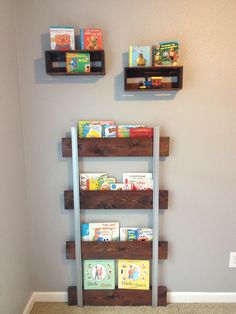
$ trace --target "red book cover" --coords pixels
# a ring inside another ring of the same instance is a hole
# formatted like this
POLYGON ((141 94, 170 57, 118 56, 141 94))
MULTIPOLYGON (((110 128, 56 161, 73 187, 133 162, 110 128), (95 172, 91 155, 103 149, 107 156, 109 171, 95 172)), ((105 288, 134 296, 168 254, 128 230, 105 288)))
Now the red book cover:
POLYGON ((153 137, 153 128, 130 128, 130 137, 153 137))
POLYGON ((96 29, 84 28, 86 29, 81 29, 80 33, 81 37, 81 49, 88 50, 97 50, 102 49, 102 33, 101 29, 96 29))

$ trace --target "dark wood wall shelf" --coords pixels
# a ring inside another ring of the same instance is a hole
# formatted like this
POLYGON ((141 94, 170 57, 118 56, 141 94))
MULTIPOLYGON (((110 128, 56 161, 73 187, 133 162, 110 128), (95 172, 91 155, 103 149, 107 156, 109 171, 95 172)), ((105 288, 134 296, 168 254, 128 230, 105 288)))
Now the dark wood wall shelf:
MULTIPOLYGON (((144 259, 152 259, 152 242, 150 241, 143 242, 137 241, 111 241, 107 242, 91 241, 82 241, 81 244, 82 248, 81 249, 82 259, 144 259)), ((167 259, 168 251, 168 241, 159 241, 158 251, 159 255, 159 259, 163 260, 167 259)), ((66 259, 75 259, 75 241, 66 241, 66 259)))
POLYGON ((81 76, 101 75, 105 75, 105 55, 104 50, 79 50, 67 51, 47 50, 49 51, 45 51, 45 59, 46 73, 50 75, 68 75, 73 76, 77 75, 81 76), (91 65, 90 68, 90 72, 68 73, 66 70, 66 53, 68 52, 89 52, 90 54, 90 61, 91 65))
MULTIPOLYGON (((83 304, 91 306, 144 306, 144 305, 148 306, 152 306, 152 289, 146 290, 136 290, 118 289, 113 290, 83 290, 83 304)), ((166 306, 167 302, 167 288, 163 286, 158 286, 158 306, 166 306)), ((78 302, 77 297, 77 286, 69 286, 68 289, 68 305, 77 305, 78 302)))
MULTIPOLYGON (((80 190, 80 208, 83 209, 153 209, 153 191, 148 190, 144 191, 90 191, 80 190)), ((168 209, 168 190, 159 190, 159 209, 168 209)), ((64 201, 65 209, 74 209, 73 192, 72 190, 64 191, 64 201)))
MULTIPOLYGON (((78 138, 79 157, 120 157, 149 156, 153 156, 153 138, 149 137, 140 137, 138 138, 88 138, 90 139, 82 138, 78 138)), ((165 157, 169 156, 169 149, 170 137, 160 137, 160 157, 165 157)), ((62 157, 72 157, 71 138, 62 138, 62 157)))
POLYGON ((177 91, 182 89, 183 81, 183 66, 158 66, 156 67, 126 67, 124 70, 124 87, 125 91, 134 91, 147 92, 154 91, 152 92, 165 91, 177 91), (145 88, 140 88, 140 82, 145 82, 145 80, 150 80, 151 77, 156 77, 161 75, 162 79, 162 82, 160 86, 156 87, 153 86, 145 88))

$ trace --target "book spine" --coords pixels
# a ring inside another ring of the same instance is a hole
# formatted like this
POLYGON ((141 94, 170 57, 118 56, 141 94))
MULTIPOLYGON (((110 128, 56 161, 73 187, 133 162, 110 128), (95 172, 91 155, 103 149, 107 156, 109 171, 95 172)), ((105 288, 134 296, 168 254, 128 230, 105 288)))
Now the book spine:
POLYGON ((81 50, 84 50, 84 29, 81 28, 80 31, 80 46, 81 50))
POLYGON ((133 60, 132 59, 133 55, 132 57, 132 49, 133 51, 132 46, 130 46, 129 49, 129 66, 132 67, 133 60))

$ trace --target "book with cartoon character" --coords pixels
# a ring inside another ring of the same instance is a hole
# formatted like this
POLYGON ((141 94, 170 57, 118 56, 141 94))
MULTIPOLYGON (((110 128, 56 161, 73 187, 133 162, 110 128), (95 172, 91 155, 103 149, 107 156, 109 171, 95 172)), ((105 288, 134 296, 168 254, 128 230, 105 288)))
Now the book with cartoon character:
POLYGON ((97 50, 102 49, 102 33, 101 29, 83 28, 85 29, 80 29, 80 45, 82 50, 97 50))
POLYGON ((88 72, 90 72, 90 53, 81 53, 75 52, 77 53, 67 52, 66 55, 66 69, 68 73, 88 72))
POLYGON ((83 263, 83 269, 84 289, 86 290, 93 289, 100 289, 104 290, 109 289, 115 289, 115 260, 84 260, 83 263))
POLYGON ((51 26, 49 29, 50 33, 50 37, 51 49, 54 50, 74 50, 75 48, 74 29, 74 27, 68 26, 51 26))
POLYGON ((118 288, 121 289, 130 289, 149 290, 150 274, 150 268, 149 261, 147 260, 118 260, 118 288))
POLYGON ((130 67, 147 66, 151 66, 151 47, 149 46, 130 46, 129 49, 129 65, 130 67))
POLYGON ((154 66, 165 65, 174 65, 174 66, 178 64, 179 54, 179 43, 176 41, 170 41, 168 42, 161 42, 156 44, 153 48, 153 64, 154 66))

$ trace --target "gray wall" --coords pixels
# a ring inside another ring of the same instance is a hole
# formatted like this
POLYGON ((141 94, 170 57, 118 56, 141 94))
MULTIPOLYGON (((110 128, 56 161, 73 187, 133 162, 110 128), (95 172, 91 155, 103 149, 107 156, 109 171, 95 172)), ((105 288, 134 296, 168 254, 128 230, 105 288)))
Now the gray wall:
MULTIPOLYGON (((160 229, 161 237, 169 241, 169 260, 160 265, 161 284, 166 284, 170 291, 236 291, 235 269, 228 269, 229 251, 236 251, 235 236, 235 225, 236 217, 235 204, 236 164, 235 127, 236 109, 235 105, 236 91, 235 87, 236 67, 235 59, 236 43, 236 4, 234 0, 165 1, 155 0, 146 1, 76 0, 66 1, 62 0, 38 1, 23 0, 18 3, 18 29, 22 109, 24 140, 27 168, 27 189, 31 239, 33 289, 44 291, 63 291, 74 282, 74 263, 65 259, 65 240, 73 239, 73 224, 72 213, 64 211, 62 199, 63 190, 70 188, 72 184, 70 160, 61 159, 60 140, 79 119, 114 119, 119 123, 145 123, 150 126, 161 125, 161 135, 171 137, 171 156, 161 163, 160 175, 161 187, 170 190, 170 205, 168 211, 161 214, 160 229), (44 51, 49 48, 48 25, 75 25, 77 35, 80 27, 99 27, 103 28, 107 74, 101 78, 51 77, 45 74, 44 51), (123 69, 127 62, 128 45, 152 45, 157 41, 179 39, 181 46, 181 61, 184 66, 184 89, 176 94, 162 95, 134 95, 123 92, 123 69)), ((81 167, 82 171, 106 171, 120 178, 123 171, 151 171, 151 159, 85 159, 81 167)), ((150 213, 136 213, 130 210, 118 217, 119 211, 112 211, 108 217, 97 211, 82 214, 83 221, 120 220, 124 226, 131 220, 133 224, 150 225, 150 213)))
POLYGON ((23 150, 23 141, 20 114, 19 95, 18 74, 16 42, 15 19, 15 8, 14 1, 5 0, 0 2, 0 16, 1 44, 0 57, 1 61, 0 82, 0 137, 1 149, 0 178, 0 196, 1 200, 0 217, 0 245, 1 249, 0 268, 0 312, 6 314, 21 314, 31 294, 30 269, 29 237, 28 220, 26 205, 26 187, 23 150))

